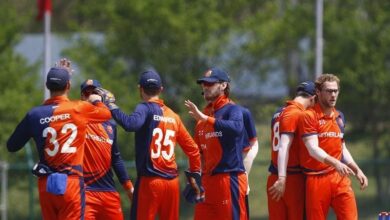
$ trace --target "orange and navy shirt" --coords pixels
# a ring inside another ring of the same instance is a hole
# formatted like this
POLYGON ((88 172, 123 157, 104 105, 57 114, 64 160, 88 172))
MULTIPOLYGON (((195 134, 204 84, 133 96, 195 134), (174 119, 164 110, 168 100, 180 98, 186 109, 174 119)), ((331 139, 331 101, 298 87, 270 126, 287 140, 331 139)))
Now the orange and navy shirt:
POLYGON ((32 108, 18 125, 13 133, 10 137, 7 143, 7 147, 9 151, 14 152, 20 150, 32 136, 34 140, 38 151, 40 162, 45 164, 50 167, 53 171, 62 172, 66 172, 72 174, 82 175, 82 168, 84 153, 84 147, 86 132, 86 127, 88 123, 104 122, 110 119, 111 115, 109 110, 103 103, 99 102, 94 105, 85 101, 70 101, 66 96, 56 96, 45 101, 43 105, 32 108))
POLYGON ((83 164, 84 176, 84 181, 86 184, 86 191, 116 191, 111 167, 113 168, 120 182, 124 187, 125 189, 129 189, 133 186, 129 178, 123 161, 117 144, 116 135, 116 126, 115 121, 112 120, 101 123, 88 124, 87 129, 85 146, 84 166, 83 164))
POLYGON ((179 116, 164 104, 163 100, 159 99, 154 99, 147 102, 143 102, 137 105, 135 111, 128 116, 119 109, 112 110, 112 114, 117 123, 123 127, 127 131, 135 131, 136 159, 137 176, 157 176, 169 179, 175 178, 178 174, 177 164, 176 163, 174 150, 177 142, 189 159, 189 170, 192 172, 200 172, 200 156, 198 147, 186 129, 179 116))
POLYGON ((244 172, 245 170, 242 157, 242 138, 244 134, 242 111, 238 105, 231 103, 227 97, 223 95, 205 108, 204 113, 209 116, 207 120, 198 122, 195 128, 195 135, 194 139, 200 148, 202 156, 202 173, 209 175, 220 173, 237 172, 244 172))
POLYGON ((293 135, 294 137, 290 147, 288 160, 287 167, 287 173, 300 173, 301 169, 299 163, 299 150, 303 143, 302 139, 300 137, 298 127, 299 118, 303 113, 305 109, 303 105, 292 100, 291 101, 287 101, 285 106, 277 110, 274 114, 271 123, 271 163, 269 169, 270 173, 278 174, 278 170, 277 166, 278 162, 278 153, 281 135, 284 134, 293 135))
MULTIPOLYGON (((300 120, 299 124, 299 128, 302 132, 302 137, 313 135, 317 135, 319 143, 319 147, 323 149, 326 153, 335 158, 341 161, 342 157, 342 146, 344 139, 344 132, 345 122, 344 115, 339 111, 333 108, 333 114, 330 116, 325 115, 322 111, 321 106, 317 103, 313 108, 306 110, 300 120)), ((328 172, 334 169, 331 166, 320 162, 310 156, 305 146, 300 149, 300 162, 306 174, 320 174, 328 172)))

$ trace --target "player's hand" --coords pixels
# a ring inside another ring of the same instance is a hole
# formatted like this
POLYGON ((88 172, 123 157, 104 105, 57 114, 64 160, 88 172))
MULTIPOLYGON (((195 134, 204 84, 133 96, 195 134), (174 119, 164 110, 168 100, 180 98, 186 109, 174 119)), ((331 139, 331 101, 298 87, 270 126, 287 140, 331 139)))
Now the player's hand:
POLYGON ((93 103, 97 101, 101 101, 100 102, 102 101, 102 97, 98 95, 94 94, 90 94, 92 95, 89 95, 88 100, 89 102, 93 103))
POLYGON ((336 165, 335 166, 336 171, 342 176, 346 176, 353 175, 355 176, 355 174, 353 170, 345 164, 340 161, 337 161, 336 165))
POLYGON ((363 174, 362 170, 358 169, 356 173, 356 177, 360 184, 360 189, 363 190, 366 188, 367 188, 368 184, 368 180, 364 173, 363 174))
POLYGON ((195 104, 189 100, 185 100, 185 106, 189 109, 189 113, 192 117, 198 121, 200 120, 204 121, 207 120, 208 116, 201 112, 195 104))
POLYGON ((61 58, 60 60, 55 63, 55 67, 59 67, 64 68, 67 70, 70 75, 72 75, 74 71, 71 66, 71 61, 66 58, 61 58))
POLYGON ((108 90, 101 88, 95 88, 94 91, 95 92, 102 97, 102 100, 107 107, 109 107, 110 110, 113 110, 119 108, 115 103, 116 99, 113 93, 108 90))
POLYGON ((195 203, 204 202, 205 198, 205 193, 201 183, 201 174, 198 172, 193 172, 185 171, 186 176, 188 181, 185 189, 183 192, 184 196, 187 201, 191 203, 195 203))
POLYGON ((282 197, 284 195, 286 184, 286 177, 279 177, 278 179, 268 190, 271 196, 271 198, 275 200, 275 201, 279 201, 282 197))
POLYGON ((127 190, 126 189, 126 193, 131 203, 133 199, 134 188, 132 187, 131 189, 127 190))

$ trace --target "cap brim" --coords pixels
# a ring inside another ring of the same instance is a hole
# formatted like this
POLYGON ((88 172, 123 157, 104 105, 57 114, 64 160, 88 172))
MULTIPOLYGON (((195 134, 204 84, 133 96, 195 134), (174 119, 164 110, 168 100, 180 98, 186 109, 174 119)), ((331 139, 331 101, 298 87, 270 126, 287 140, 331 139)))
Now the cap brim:
POLYGON ((197 80, 197 83, 200 84, 204 82, 213 83, 219 82, 219 80, 215 78, 209 77, 203 77, 205 78, 201 78, 197 80))

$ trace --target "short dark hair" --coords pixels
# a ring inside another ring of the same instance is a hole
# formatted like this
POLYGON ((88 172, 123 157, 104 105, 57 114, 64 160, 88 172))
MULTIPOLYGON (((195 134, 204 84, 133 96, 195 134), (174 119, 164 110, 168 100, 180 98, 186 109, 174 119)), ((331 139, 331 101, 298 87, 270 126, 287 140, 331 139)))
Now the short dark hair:
POLYGON ((145 94, 149 96, 154 96, 158 95, 161 91, 161 87, 142 87, 145 94))

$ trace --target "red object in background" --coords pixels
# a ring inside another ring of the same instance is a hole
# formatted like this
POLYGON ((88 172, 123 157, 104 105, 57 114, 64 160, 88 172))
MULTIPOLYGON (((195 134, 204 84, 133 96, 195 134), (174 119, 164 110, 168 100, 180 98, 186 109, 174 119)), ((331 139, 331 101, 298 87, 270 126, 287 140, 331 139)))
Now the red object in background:
POLYGON ((51 13, 52 7, 52 5, 51 0, 37 0, 38 12, 38 14, 36 18, 38 20, 42 20, 42 19, 44 16, 45 12, 47 12, 51 13))

